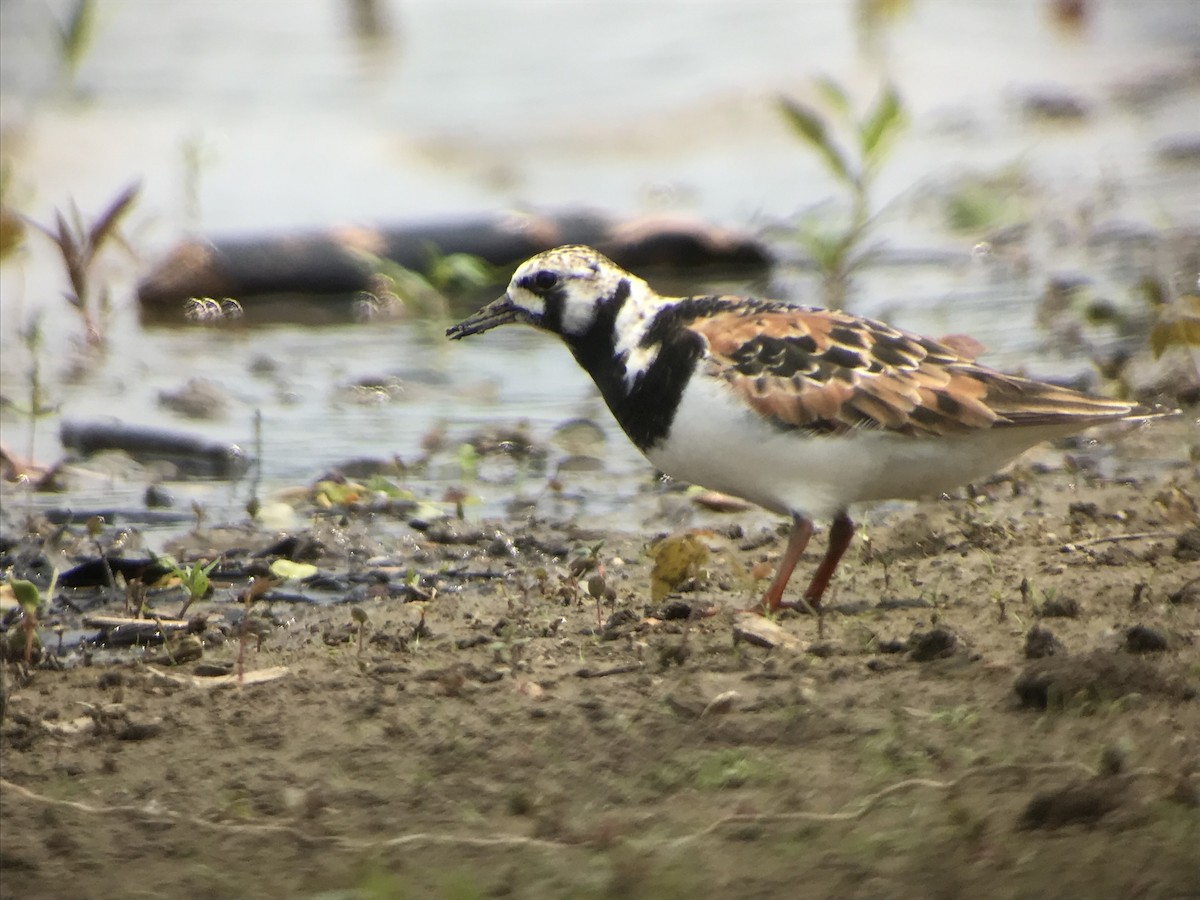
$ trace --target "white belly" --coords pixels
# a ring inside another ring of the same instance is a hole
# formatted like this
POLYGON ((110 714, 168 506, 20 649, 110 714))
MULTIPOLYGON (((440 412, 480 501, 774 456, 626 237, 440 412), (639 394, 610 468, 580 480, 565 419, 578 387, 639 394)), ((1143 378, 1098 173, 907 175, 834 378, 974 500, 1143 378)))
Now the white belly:
POLYGON ((1013 427, 992 429, 955 437, 912 437, 864 428, 844 435, 821 436, 775 428, 747 407, 722 384, 699 375, 688 383, 668 439, 646 453, 652 463, 673 478, 735 495, 782 514, 797 514, 826 519, 856 502, 889 499, 911 499, 941 493, 994 472, 1028 448, 1044 440, 1080 429, 1074 427, 1047 429, 1013 427))

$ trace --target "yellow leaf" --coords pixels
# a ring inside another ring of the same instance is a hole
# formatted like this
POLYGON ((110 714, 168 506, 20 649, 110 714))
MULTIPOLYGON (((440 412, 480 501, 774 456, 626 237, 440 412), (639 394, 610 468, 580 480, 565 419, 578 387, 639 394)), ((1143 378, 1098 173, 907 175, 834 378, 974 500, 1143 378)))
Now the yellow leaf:
POLYGON ((647 555, 655 561, 651 574, 651 594, 653 602, 658 602, 684 582, 696 576, 708 558, 708 550, 696 532, 688 531, 671 535, 662 539, 648 548, 647 555))
POLYGON ((276 559, 270 566, 270 573, 277 578, 284 580, 301 580, 316 574, 318 570, 316 566, 306 563, 299 563, 284 559, 276 559))
POLYGON ((1188 294, 1180 297, 1163 307, 1150 335, 1150 345, 1155 357, 1159 357, 1171 346, 1200 347, 1200 295, 1188 294))

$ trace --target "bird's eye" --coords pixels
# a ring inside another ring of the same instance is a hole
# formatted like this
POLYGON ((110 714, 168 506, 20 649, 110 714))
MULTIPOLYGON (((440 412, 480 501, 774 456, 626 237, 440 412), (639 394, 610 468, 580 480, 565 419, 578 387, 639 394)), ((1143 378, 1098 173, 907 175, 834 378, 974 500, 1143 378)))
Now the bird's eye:
POLYGON ((533 285, 538 291, 547 292, 555 288, 559 281, 559 277, 557 273, 547 270, 540 270, 533 277, 533 285))

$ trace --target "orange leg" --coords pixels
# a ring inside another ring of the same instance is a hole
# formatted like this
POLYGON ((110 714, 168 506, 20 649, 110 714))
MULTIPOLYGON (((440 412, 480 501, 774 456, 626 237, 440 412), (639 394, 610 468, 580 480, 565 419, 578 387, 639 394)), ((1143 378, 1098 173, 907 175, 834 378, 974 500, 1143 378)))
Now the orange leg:
POLYGON ((855 525, 846 513, 842 511, 831 523, 826 553, 815 573, 804 595, 805 601, 814 608, 819 608, 822 597, 840 561, 848 547, 855 531, 855 525))
POLYGON ((796 516, 793 521, 793 525, 785 552, 780 562, 775 576, 757 609, 763 612, 773 612, 785 605, 782 599, 783 593, 790 578, 813 533, 813 522, 807 518, 796 516))
POLYGON ((813 522, 807 518, 795 516, 788 543, 773 580, 756 610, 763 612, 773 612, 783 608, 811 611, 819 608, 822 597, 855 532, 855 525, 845 512, 835 517, 831 525, 827 550, 806 591, 802 601, 783 601, 783 594, 789 580, 813 533, 813 522))

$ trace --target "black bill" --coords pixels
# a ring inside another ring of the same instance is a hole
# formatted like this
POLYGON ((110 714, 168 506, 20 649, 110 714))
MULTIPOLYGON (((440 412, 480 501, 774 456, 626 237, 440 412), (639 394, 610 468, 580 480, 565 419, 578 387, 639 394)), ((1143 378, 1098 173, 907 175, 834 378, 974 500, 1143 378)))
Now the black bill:
POLYGON ((511 302, 507 294, 490 303, 469 317, 447 329, 446 336, 451 339, 460 339, 467 336, 484 332, 493 328, 516 321, 521 310, 511 302))

